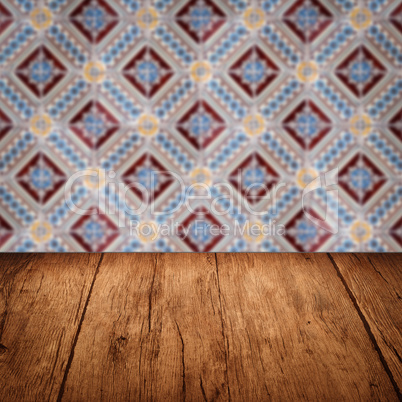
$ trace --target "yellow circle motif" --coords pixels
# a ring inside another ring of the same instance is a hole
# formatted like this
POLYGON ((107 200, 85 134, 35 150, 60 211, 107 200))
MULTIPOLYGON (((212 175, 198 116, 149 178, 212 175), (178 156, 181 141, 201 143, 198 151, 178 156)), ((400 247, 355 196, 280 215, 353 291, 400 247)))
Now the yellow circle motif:
POLYGON ((154 29, 158 24, 158 18, 159 20, 158 14, 154 8, 150 7, 146 8, 143 8, 138 11, 136 17, 138 26, 143 29, 154 29))
POLYGON ((154 222, 150 221, 151 222, 145 222, 140 224, 138 228, 138 233, 139 237, 143 242, 148 243, 153 241, 157 239, 158 237, 157 226, 154 222))
POLYGON ((364 8, 360 8, 358 7, 353 10, 350 15, 350 20, 351 24, 354 28, 358 30, 365 29, 371 25, 372 21, 372 15, 370 11, 368 9, 364 8))
POLYGON ((36 221, 31 227, 31 233, 33 240, 37 243, 42 243, 47 241, 51 238, 52 234, 52 227, 49 223, 45 222, 36 221))
POLYGON ((191 172, 190 176, 192 180, 191 180, 193 184, 200 183, 202 183, 208 185, 211 183, 211 174, 208 168, 196 168, 191 172))
POLYGON ((157 133, 157 132, 159 128, 159 124, 158 119, 157 120, 154 116, 148 115, 143 115, 139 118, 138 125, 138 129, 141 134, 147 136, 151 136, 157 133))
POLYGON ((90 62, 85 65, 84 70, 84 76, 87 81, 94 83, 98 83, 102 81, 105 77, 105 66, 100 62, 90 62))
POLYGON ((304 168, 299 171, 297 175, 297 183, 301 188, 305 188, 308 184, 318 177, 318 172, 311 168, 304 168))
POLYGON ((30 130, 36 135, 44 136, 48 135, 52 128, 52 122, 51 118, 47 115, 37 115, 32 118, 30 124, 30 130))
POLYGON ((34 27, 35 28, 39 30, 40 29, 44 29, 50 26, 52 22, 52 14, 50 10, 46 8, 37 8, 32 11, 30 15, 31 22, 34 27))
POLYGON ((357 243, 361 243, 365 242, 369 239, 371 238, 372 232, 371 226, 365 222, 356 222, 352 225, 351 230, 351 236, 357 243))
POLYGON ((370 133, 370 132, 372 128, 372 124, 371 119, 366 115, 364 115, 360 116, 358 115, 353 117, 350 121, 350 130, 354 135, 359 136, 365 136, 370 133))
POLYGON ((309 62, 302 62, 298 65, 297 70, 297 76, 300 81, 305 82, 311 82, 317 79, 318 75, 318 68, 315 62, 311 61, 307 61, 309 62))
POLYGON ((263 225, 261 222, 257 222, 253 223, 249 222, 244 225, 244 233, 244 238, 249 242, 258 243, 262 241, 264 237, 263 229, 263 225))
POLYGON ((106 177, 105 172, 103 169, 97 168, 90 168, 85 171, 84 180, 85 185, 90 189, 96 189, 104 187, 106 182, 106 177))
POLYGON ((243 122, 244 129, 247 134, 247 135, 252 136, 260 135, 264 131, 265 127, 265 123, 263 118, 261 115, 255 114, 257 115, 250 115, 245 118, 243 122))
POLYGON ((262 26, 264 25, 265 19, 265 15, 263 11, 261 9, 257 8, 249 7, 245 12, 243 17, 245 26, 250 29, 258 29, 262 26))
POLYGON ((195 62, 191 67, 191 76, 194 81, 199 82, 204 82, 210 79, 212 75, 212 71, 211 67, 209 63, 205 61, 201 61, 203 62, 195 62))

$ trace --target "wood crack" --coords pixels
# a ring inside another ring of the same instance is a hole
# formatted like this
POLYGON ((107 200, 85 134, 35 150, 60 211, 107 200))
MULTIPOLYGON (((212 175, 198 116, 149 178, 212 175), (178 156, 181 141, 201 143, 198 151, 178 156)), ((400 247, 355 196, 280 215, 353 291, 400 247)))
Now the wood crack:
POLYGON ((203 397, 204 401, 207 401, 207 399, 205 391, 203 385, 202 378, 200 375, 200 384, 201 390, 203 397))
POLYGON ((183 338, 178 324, 175 320, 175 322, 178 332, 181 341, 182 347, 182 387, 183 399, 185 402, 186 398, 186 391, 185 372, 185 368, 184 349, 184 343, 183 338))
POLYGON ((381 335, 381 337, 383 340, 383 341, 387 346, 387 347, 393 351, 395 355, 398 359, 400 363, 402 363, 402 359, 398 352, 394 346, 395 345, 389 344, 389 343, 383 333, 381 329, 377 327, 376 328, 381 335))
POLYGON ((387 280, 386 280, 382 274, 375 266, 371 260, 369 256, 367 256, 367 258, 370 264, 373 268, 380 276, 387 284, 389 284, 387 280))
POLYGON ((104 254, 102 253, 99 261, 97 265, 91 285, 89 290, 87 299, 85 304, 83 310, 79 324, 73 342, 71 350, 63 378, 58 396, 57 401, 61 401, 63 396, 68 375, 74 356, 74 352, 78 339, 82 326, 87 309, 90 299, 96 278, 99 271, 100 266, 103 260, 104 254))
POLYGON ((352 302, 365 329, 378 355, 384 369, 387 374, 396 393, 399 400, 402 400, 402 395, 397 383, 396 382, 385 358, 377 342, 369 324, 360 307, 355 296, 349 287, 338 266, 330 253, 326 253, 335 269, 337 274, 341 281, 352 302))
POLYGON ((59 357, 61 347, 62 343, 63 333, 61 333, 58 342, 57 349, 55 357, 54 362, 51 373, 50 378, 53 378, 54 373, 56 368, 59 357))
MULTIPOLYGON (((4 291, 4 310, 1 315, 0 322, 0 354, 4 354, 9 349, 5 345, 1 344, 2 337, 3 335, 4 329, 8 314, 8 307, 9 307, 8 303, 9 295, 10 291, 7 292, 4 285, 1 290, 4 291)), ((20 264, 13 268, 12 276, 11 274, 9 275, 13 278, 9 281, 8 287, 9 291, 13 286, 15 277, 19 272, 22 272, 27 269, 30 263, 32 263, 31 257, 34 255, 29 254, 28 258, 20 264)), ((2 282, 7 274, 7 269, 1 278, 2 282)))
POLYGON ((8 299, 6 296, 5 301, 5 306, 4 311, 1 316, 0 323, 0 342, 1 342, 4 329, 8 313, 8 299))
POLYGON ((150 334, 151 330, 151 326, 152 310, 152 300, 154 284, 156 273, 157 266, 158 260, 158 254, 155 254, 155 260, 154 271, 152 280, 149 294, 148 309, 148 331, 150 334))
POLYGON ((361 262, 361 261, 359 257, 358 257, 356 253, 352 253, 352 254, 359 262, 360 264, 361 262))
POLYGON ((141 325, 140 340, 140 349, 138 365, 138 375, 140 380, 139 381, 139 400, 141 400, 141 394, 142 390, 141 385, 141 362, 143 349, 143 345, 144 341, 143 334, 144 320, 141 325))
POLYGON ((4 345, 0 343, 0 356, 8 351, 8 348, 4 345))
POLYGON ((225 332, 223 318, 223 310, 221 296, 221 292, 219 276, 218 262, 217 257, 217 253, 215 253, 216 275, 217 273, 218 294, 220 306, 221 326, 222 331, 222 335, 224 344, 225 360, 226 369, 225 370, 225 379, 227 384, 228 396, 229 401, 231 400, 230 387, 228 377, 228 352, 227 348, 225 332))

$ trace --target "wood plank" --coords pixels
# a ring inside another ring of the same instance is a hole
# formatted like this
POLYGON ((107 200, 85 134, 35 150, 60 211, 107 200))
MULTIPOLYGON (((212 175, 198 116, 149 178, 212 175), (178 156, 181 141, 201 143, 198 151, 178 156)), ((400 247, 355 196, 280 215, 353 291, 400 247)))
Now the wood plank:
POLYGON ((332 254, 331 256, 356 301, 357 305, 366 320, 390 371, 399 393, 402 389, 402 270, 402 254, 379 253, 381 254, 332 254))
POLYGON ((236 400, 380 400, 397 400, 397 396, 358 314, 334 268, 326 256, 321 254, 218 254, 218 271, 228 363, 228 374, 231 399, 236 400))
POLYGON ((2 257, 0 267, 0 345, 0 401, 47 400, 56 400, 84 308, 101 255, 97 254, 10 254, 2 257))
POLYGON ((213 254, 166 254, 162 255, 138 254, 106 255, 99 272, 76 347, 73 362, 67 378, 63 399, 70 401, 102 400, 201 400, 228 399, 226 377, 226 366, 215 259, 213 254))

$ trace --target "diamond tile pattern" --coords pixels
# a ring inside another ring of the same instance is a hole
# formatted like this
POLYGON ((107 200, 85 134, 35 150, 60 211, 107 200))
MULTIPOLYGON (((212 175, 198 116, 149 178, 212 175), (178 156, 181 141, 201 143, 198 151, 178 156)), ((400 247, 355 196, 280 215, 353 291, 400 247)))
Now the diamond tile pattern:
POLYGON ((0 2, 0 251, 173 251, 402 251, 402 2, 389 0, 61 0, 4 0, 0 2))

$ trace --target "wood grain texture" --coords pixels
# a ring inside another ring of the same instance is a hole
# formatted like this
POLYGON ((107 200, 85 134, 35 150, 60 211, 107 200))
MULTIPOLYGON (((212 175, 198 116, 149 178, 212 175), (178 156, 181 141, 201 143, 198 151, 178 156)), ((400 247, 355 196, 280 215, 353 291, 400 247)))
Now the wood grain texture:
POLYGON ((2 254, 0 258, 0 401, 62 400, 69 401, 105 400, 203 401, 298 400, 398 400, 401 368, 401 318, 400 309, 401 255, 247 254, 60 254, 2 254))
POLYGON ((335 270, 328 262, 327 256, 322 254, 218 254, 217 258, 225 337, 225 345, 228 361, 228 374, 231 400, 363 400, 397 400, 397 395, 383 367, 379 357, 349 296, 335 270))
POLYGON ((332 258, 353 295, 360 310, 366 320, 388 366, 400 394, 402 387, 402 269, 402 254, 332 254, 332 258))
POLYGON ((11 401, 56 400, 90 288, 100 259, 100 254, 9 254, 1 257, 0 268, 0 401, 11 401))
POLYGON ((71 401, 102 400, 153 400, 157 401, 198 400, 228 400, 228 392, 225 353, 215 259, 213 254, 167 254, 161 255, 141 254, 121 255, 106 255, 100 269, 88 307, 80 335, 74 353, 74 358, 63 393, 63 400, 71 401))

